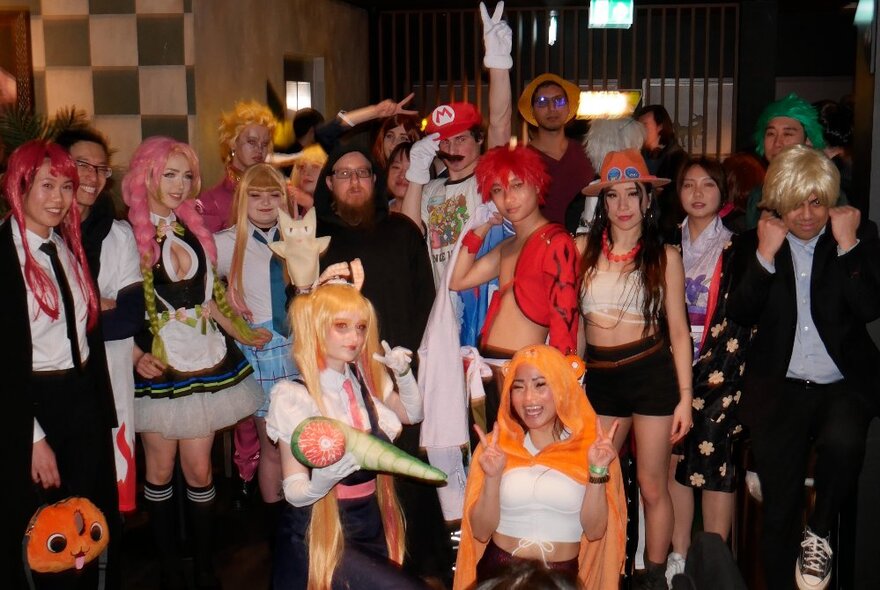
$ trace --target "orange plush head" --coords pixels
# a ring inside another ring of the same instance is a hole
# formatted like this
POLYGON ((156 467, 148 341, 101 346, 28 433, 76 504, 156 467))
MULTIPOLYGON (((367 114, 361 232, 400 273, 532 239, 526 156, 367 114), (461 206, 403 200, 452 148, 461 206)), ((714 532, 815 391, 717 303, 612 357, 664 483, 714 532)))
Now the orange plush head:
POLYGON ((32 571, 43 573, 56 573, 73 569, 80 570, 87 564, 99 556, 108 544, 109 535, 107 522, 102 512, 88 499, 80 497, 71 497, 56 503, 41 507, 31 519, 25 537, 28 565, 32 571))

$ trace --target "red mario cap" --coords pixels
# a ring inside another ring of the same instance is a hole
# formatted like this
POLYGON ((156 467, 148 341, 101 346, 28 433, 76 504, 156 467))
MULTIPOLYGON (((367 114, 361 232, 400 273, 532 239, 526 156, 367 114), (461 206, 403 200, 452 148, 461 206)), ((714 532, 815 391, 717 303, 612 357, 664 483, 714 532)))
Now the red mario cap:
POLYGON ((475 126, 481 125, 482 117, 473 104, 463 102, 456 102, 438 106, 431 113, 425 129, 426 134, 439 133, 441 140, 454 136, 475 126))

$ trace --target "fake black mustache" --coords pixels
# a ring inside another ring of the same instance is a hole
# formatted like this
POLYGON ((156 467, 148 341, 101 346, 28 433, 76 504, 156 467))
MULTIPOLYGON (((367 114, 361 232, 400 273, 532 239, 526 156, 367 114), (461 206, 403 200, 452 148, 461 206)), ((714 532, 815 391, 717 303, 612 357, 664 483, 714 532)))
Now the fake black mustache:
POLYGON ((457 162, 463 160, 465 156, 459 155, 455 155, 447 153, 442 151, 438 151, 437 155, 441 160, 453 162, 457 162))

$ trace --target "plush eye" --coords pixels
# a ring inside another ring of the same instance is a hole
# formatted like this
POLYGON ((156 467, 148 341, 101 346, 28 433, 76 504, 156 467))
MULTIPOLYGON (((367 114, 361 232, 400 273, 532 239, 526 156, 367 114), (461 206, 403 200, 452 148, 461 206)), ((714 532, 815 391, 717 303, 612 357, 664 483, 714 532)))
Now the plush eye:
POLYGON ((62 534, 51 534, 47 540, 46 545, 47 548, 50 553, 59 553, 63 551, 67 546, 67 542, 66 537, 62 534))
POLYGON ((101 524, 96 522, 91 525, 90 530, 90 536, 92 541, 96 542, 102 539, 104 534, 103 528, 101 524))

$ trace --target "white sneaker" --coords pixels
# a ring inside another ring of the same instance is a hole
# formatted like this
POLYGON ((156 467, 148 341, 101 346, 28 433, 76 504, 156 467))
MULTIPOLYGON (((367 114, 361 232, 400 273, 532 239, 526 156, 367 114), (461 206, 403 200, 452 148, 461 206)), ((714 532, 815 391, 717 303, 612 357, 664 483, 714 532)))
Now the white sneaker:
POLYGON ((684 556, 676 552, 671 552, 667 559, 667 567, 665 577, 666 575, 667 584, 670 589, 672 588, 672 580, 675 575, 684 573, 686 561, 684 556))
POLYGON ((804 532, 804 536, 801 546, 801 552, 797 560, 795 571, 796 584, 800 590, 825 590, 830 580, 832 569, 832 559, 833 553, 827 538, 820 538, 808 528, 804 532))
POLYGON ((760 481, 756 472, 747 470, 745 478, 746 486, 749 493, 757 502, 762 502, 763 499, 760 481))

